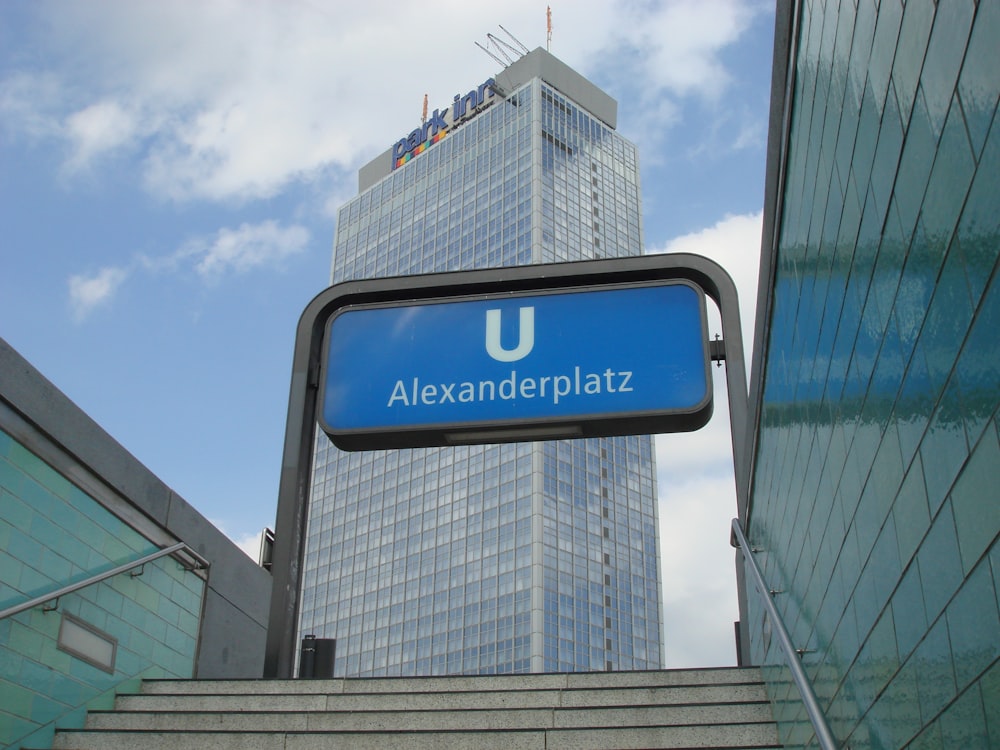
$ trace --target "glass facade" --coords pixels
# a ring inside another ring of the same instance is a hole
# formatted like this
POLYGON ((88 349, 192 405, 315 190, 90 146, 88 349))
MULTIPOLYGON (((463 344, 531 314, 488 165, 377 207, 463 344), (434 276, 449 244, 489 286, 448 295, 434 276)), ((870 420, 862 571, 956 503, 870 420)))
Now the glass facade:
MULTIPOLYGON (((1000 238, 1000 122, 996 117, 1000 75, 995 46, 1000 34, 1000 2, 864 0, 856 2, 801 2, 789 50, 788 123, 782 146, 785 164, 770 265, 770 306, 764 350, 755 354, 755 372, 762 372, 749 533, 795 645, 806 649, 803 660, 838 741, 852 748, 1000 748, 1000 525, 998 407, 1000 400, 1000 284, 996 283, 1000 238)), ((811 745, 811 733, 758 605, 750 594, 752 658, 766 666, 786 747, 811 745)))
MULTIPOLYGON (((663 662, 655 469, 651 436, 359 453, 340 452, 321 434, 316 444, 299 633, 337 639, 336 676, 430 675, 657 668, 663 662)), ((332 265, 332 281, 639 254, 642 247, 637 150, 603 122, 536 76, 523 81, 426 151, 383 177, 340 208, 332 265)))

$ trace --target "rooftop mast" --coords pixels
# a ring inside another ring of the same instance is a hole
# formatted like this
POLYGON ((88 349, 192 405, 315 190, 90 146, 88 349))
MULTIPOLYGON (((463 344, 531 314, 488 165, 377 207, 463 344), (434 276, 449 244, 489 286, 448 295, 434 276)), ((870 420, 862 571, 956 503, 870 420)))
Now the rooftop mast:
POLYGON ((475 45, 488 54, 492 59, 505 68, 530 51, 512 34, 501 25, 498 25, 501 31, 515 43, 513 45, 491 33, 487 33, 487 47, 476 41, 475 45))

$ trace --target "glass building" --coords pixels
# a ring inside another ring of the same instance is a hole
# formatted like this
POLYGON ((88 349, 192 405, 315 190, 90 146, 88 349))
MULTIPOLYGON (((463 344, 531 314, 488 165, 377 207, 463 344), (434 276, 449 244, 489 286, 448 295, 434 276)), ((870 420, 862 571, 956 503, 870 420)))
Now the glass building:
MULTIPOLYGON (((428 675, 658 668, 663 660, 656 482, 651 436, 359 453, 340 452, 322 434, 317 441, 304 561, 299 633, 337 639, 336 676, 428 675)), ((635 255, 642 249, 638 160, 635 146, 615 132, 617 103, 579 75, 540 48, 430 115, 425 123, 359 171, 360 194, 339 209, 331 281, 635 255)))
MULTIPOLYGON (((1000 36, 1000 4, 994 0, 816 2, 779 3, 761 284, 751 395, 755 440, 747 530, 775 599, 839 744, 853 748, 1000 748, 1000 440, 997 408, 1000 403, 1000 120, 996 117, 1000 78, 996 41, 1000 36)), ((749 593, 749 658, 765 665, 786 747, 815 746, 756 596, 749 593)))

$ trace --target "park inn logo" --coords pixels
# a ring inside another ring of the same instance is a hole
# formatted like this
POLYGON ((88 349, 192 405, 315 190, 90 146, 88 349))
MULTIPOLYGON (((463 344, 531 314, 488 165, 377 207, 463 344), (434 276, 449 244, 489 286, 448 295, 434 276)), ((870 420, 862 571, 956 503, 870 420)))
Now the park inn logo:
POLYGON ((462 96, 456 94, 452 105, 443 109, 435 109, 422 125, 400 140, 392 148, 392 169, 396 169, 444 138, 448 132, 481 112, 495 101, 494 79, 490 78, 475 89, 462 96))

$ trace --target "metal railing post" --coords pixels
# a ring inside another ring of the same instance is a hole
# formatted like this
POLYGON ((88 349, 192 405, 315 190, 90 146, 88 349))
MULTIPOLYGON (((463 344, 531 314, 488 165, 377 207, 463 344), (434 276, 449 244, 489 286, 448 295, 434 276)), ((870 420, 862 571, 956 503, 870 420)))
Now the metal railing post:
POLYGON ((808 716, 814 728, 817 741, 822 750, 838 750, 839 746, 833 736, 808 677, 800 662, 799 654, 793 644, 781 617, 771 597, 770 590, 765 581, 738 519, 733 519, 732 524, 733 535, 742 551, 757 589, 761 596, 768 616, 772 624, 772 632, 777 634, 778 640, 804 704, 808 716))
POLYGON ((91 576, 84 580, 63 586, 45 594, 34 597, 20 604, 12 606, 0 611, 0 620, 64 596, 117 575, 128 571, 160 558, 182 551, 194 558, 197 564, 197 569, 206 569, 211 565, 208 561, 185 543, 180 542, 144 556, 130 562, 124 563, 101 573, 91 576))

